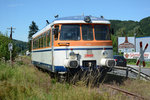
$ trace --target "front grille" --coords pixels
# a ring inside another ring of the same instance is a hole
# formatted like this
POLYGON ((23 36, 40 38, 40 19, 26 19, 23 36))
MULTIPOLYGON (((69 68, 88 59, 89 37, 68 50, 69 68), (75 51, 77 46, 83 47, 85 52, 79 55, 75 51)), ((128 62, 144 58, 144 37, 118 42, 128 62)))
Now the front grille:
POLYGON ((82 66, 85 67, 90 67, 95 68, 96 66, 96 60, 85 60, 87 61, 82 61, 82 66))

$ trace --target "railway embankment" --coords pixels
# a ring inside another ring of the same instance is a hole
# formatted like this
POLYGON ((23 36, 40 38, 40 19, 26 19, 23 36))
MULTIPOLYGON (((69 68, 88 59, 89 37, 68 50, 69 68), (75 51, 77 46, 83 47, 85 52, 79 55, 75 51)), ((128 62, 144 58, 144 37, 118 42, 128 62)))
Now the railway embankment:
POLYGON ((21 57, 16 60, 13 64, 13 66, 10 66, 10 64, 6 62, 0 61, 0 100, 52 100, 102 100, 141 100, 143 99, 148 100, 150 97, 149 91, 150 89, 150 82, 148 81, 137 80, 129 79, 124 78, 124 77, 112 75, 107 75, 104 82, 100 83, 99 87, 94 87, 86 86, 85 82, 81 80, 74 84, 64 83, 60 83, 55 80, 57 79, 51 79, 48 73, 43 72, 34 67, 30 62, 30 58, 28 57, 21 57), (126 92, 121 92, 121 91, 125 91, 126 92), (133 94, 134 95, 129 95, 129 94, 133 94), (124 93, 127 92, 129 93, 124 93))

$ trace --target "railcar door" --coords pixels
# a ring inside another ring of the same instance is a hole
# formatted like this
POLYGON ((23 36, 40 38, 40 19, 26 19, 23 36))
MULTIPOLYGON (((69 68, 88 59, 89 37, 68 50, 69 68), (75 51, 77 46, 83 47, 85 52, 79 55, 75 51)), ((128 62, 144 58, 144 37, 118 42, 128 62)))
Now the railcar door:
POLYGON ((55 72, 54 63, 54 42, 58 40, 59 28, 58 24, 57 26, 56 24, 52 29, 52 46, 51 44, 52 52, 52 59, 51 57, 52 61, 52 71, 55 72))

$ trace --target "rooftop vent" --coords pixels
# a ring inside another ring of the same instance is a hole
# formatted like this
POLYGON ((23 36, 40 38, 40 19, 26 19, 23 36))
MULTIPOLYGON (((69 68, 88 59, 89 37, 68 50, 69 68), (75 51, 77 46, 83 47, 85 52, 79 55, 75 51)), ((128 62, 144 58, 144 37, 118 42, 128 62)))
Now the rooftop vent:
POLYGON ((84 19, 85 22, 90 23, 91 21, 91 20, 90 16, 85 16, 84 19))
POLYGON ((58 14, 53 17, 57 18, 59 17, 59 16, 58 14))
POLYGON ((104 19, 104 16, 101 16, 102 19, 104 19))

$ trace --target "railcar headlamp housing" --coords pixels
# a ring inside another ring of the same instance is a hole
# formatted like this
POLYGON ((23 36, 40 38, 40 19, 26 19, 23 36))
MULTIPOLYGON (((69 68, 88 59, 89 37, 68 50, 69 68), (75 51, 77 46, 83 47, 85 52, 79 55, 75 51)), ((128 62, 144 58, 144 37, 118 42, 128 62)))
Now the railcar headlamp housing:
POLYGON ((108 57, 108 52, 106 51, 102 51, 102 56, 104 57, 108 57))
POLYGON ((69 54, 70 59, 76 59, 76 55, 72 50, 69 54))
POLYGON ((66 59, 64 62, 64 66, 67 67, 72 68, 76 68, 80 65, 79 64, 78 60, 70 59, 66 59))
POLYGON ((71 68, 76 68, 78 65, 78 61, 76 60, 72 61, 71 62, 70 60, 69 65, 71 68))
POLYGON ((66 67, 73 68, 77 68, 79 65, 79 61, 77 59, 77 54, 75 54, 75 51, 74 53, 72 48, 71 51, 69 54, 69 58, 64 61, 64 66, 66 67))
POLYGON ((106 66, 111 68, 115 66, 116 64, 115 60, 113 59, 102 58, 100 61, 100 63, 102 66, 106 66))

